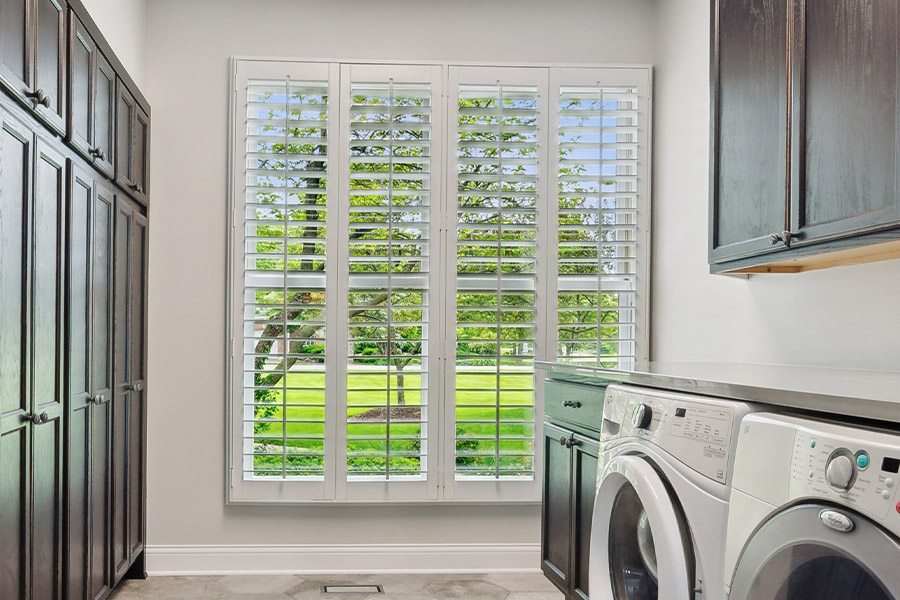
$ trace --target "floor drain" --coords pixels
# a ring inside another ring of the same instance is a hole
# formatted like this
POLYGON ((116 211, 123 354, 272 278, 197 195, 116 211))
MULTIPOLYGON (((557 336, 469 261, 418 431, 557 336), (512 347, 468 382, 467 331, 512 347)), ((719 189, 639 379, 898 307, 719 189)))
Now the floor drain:
POLYGON ((383 585, 325 585, 323 588, 323 593, 328 594, 384 594, 383 585))

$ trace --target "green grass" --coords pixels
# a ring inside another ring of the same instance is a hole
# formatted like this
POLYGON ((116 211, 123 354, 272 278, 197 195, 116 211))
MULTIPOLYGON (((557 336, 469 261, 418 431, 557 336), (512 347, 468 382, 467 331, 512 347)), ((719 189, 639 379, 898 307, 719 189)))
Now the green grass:
MULTIPOLYGON (((485 472, 494 469, 498 415, 502 422, 499 426, 499 434, 504 440, 499 444, 501 469, 505 471, 531 471, 531 458, 516 456, 533 454, 534 415, 532 400, 533 375, 528 373, 500 375, 499 416, 497 406, 497 374, 486 370, 482 373, 456 374, 457 466, 460 471, 485 472), (471 456, 488 453, 493 456, 471 456)), ((288 454, 289 471, 293 466, 300 475, 306 469, 321 470, 324 431, 323 424, 325 405, 324 374, 312 372, 295 372, 288 375, 286 393, 286 408, 282 407, 281 390, 270 394, 271 403, 257 403, 269 413, 266 425, 257 428, 256 442, 268 446, 267 451, 278 456, 256 456, 257 475, 265 475, 264 469, 272 469, 271 475, 281 475, 282 434, 288 436, 285 450, 288 454), (286 411, 286 424, 282 423, 282 412, 286 411)), ((418 421, 386 424, 349 421, 347 425, 348 443, 348 468, 353 472, 377 474, 385 470, 388 426, 390 430, 391 472, 413 474, 419 470, 419 456, 422 425, 418 421)), ((348 418, 369 410, 374 406, 384 407, 390 397, 390 406, 399 406, 396 373, 390 376, 391 394, 387 392, 388 378, 386 372, 353 370, 348 377, 348 418)), ((422 404, 421 377, 417 372, 404 373, 405 407, 416 407, 422 404)), ((432 412, 427 417, 433 419, 442 417, 432 412)))

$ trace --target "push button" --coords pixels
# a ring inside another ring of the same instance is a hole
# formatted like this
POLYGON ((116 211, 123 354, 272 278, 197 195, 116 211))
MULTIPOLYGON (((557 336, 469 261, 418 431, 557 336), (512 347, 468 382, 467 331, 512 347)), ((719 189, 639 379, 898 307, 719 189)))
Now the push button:
POLYGON ((869 456, 865 452, 861 452, 856 459, 857 466, 861 469, 866 469, 869 464, 869 456))

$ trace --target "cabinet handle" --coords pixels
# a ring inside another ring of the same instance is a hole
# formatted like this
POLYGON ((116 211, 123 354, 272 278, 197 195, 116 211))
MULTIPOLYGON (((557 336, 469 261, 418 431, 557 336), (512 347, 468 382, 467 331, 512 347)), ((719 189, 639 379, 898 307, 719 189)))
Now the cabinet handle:
POLYGON ((772 245, 776 245, 782 242, 786 247, 790 248, 792 240, 799 239, 801 234, 784 231, 780 233, 773 233, 769 236, 769 240, 772 245))
POLYGON ((142 194, 144 193, 144 189, 142 185, 136 184, 135 184, 131 186, 131 188, 134 192, 142 194))
POLYGON ((581 442, 573 438, 571 438, 567 440, 566 447, 570 449, 576 446, 582 445, 581 444, 581 442))
POLYGON ((44 412, 40 414, 29 414, 23 415, 22 420, 25 421, 30 422, 35 425, 39 425, 51 421, 47 413, 44 412))
POLYGON ((31 99, 35 106, 42 105, 47 108, 51 107, 50 106, 50 99, 41 88, 32 92, 29 92, 24 95, 30 99, 31 99))
POLYGON ((567 442, 568 441, 566 437, 563 436, 559 438, 560 445, 568 447, 567 442))
POLYGON ((129 390, 133 392, 141 392, 143 389, 143 385, 140 383, 134 383, 128 387, 129 390))
POLYGON ((563 407, 568 407, 577 409, 581 407, 581 403, 577 401, 573 401, 567 400, 562 403, 563 407))

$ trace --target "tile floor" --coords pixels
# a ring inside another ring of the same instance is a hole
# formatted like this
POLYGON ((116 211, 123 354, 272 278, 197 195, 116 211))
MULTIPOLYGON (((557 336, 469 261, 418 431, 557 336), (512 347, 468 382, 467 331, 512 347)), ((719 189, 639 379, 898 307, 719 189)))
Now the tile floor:
POLYGON ((111 600, 235 600, 239 599, 256 600, 562 600, 563 596, 542 574, 412 575, 384 575, 334 576, 295 576, 291 575, 192 577, 151 577, 146 580, 128 580, 121 583, 111 600), (375 595, 354 593, 322 594, 322 586, 329 585, 364 584, 381 584, 385 593, 375 595))

